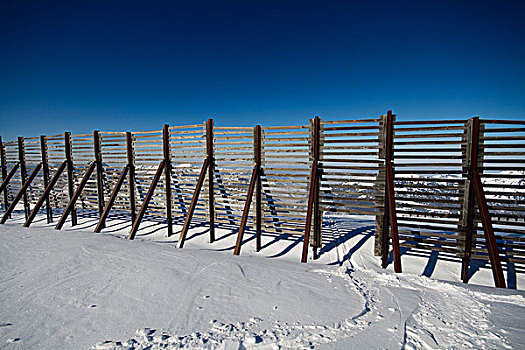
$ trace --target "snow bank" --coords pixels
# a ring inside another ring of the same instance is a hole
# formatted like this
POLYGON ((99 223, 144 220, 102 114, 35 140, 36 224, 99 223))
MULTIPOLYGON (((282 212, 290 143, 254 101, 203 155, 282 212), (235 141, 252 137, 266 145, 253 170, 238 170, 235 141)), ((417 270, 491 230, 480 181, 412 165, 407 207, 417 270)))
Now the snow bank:
MULTIPOLYGON (((231 236, 218 232, 218 242, 207 246, 195 244, 205 235, 195 229, 190 232, 187 248, 177 249, 172 240, 144 241, 155 236, 143 233, 137 237, 143 241, 126 241, 120 233, 94 234, 85 230, 56 231, 47 227, 23 228, 18 225, 2 225, 0 229, 0 291, 0 347, 8 349, 129 349, 186 348, 199 349, 288 349, 316 348, 337 349, 362 348, 519 348, 525 341, 524 329, 525 292, 447 283, 408 273, 397 275, 378 267, 377 257, 372 257, 370 233, 365 231, 357 234, 319 261, 303 264, 281 258, 265 258, 245 244, 241 257, 231 256, 231 236), (327 265, 334 255, 341 264, 327 265), (351 255, 350 247, 363 246, 351 255)), ((265 248, 274 255, 284 247, 275 244, 265 248)), ((283 243, 298 248, 295 240, 283 243)), ((406 269, 410 270, 410 260, 404 260, 406 269)))

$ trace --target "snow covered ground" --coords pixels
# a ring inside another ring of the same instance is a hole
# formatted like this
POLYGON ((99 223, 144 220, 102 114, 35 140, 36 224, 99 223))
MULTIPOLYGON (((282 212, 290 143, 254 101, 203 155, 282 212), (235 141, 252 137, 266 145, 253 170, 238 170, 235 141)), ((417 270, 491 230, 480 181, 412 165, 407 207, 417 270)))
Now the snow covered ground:
POLYGON ((56 231, 40 217, 30 229, 23 228, 19 213, 5 225, 0 226, 0 349, 139 349, 183 348, 200 349, 347 349, 522 348, 525 343, 525 304, 524 279, 522 275, 505 275, 518 290, 496 290, 493 286, 490 266, 481 264, 468 285, 459 283, 459 263, 454 257, 427 253, 407 252, 402 257, 404 273, 398 274, 379 268, 379 259, 373 256, 373 221, 366 218, 334 219, 323 232, 331 242, 325 245, 319 260, 300 265, 301 237, 264 235, 262 252, 254 253, 254 241, 250 233, 245 234, 246 242, 239 257, 232 256, 236 227, 222 227, 216 231, 217 242, 208 244, 208 229, 204 224, 189 231, 185 247, 179 250, 175 244, 182 226, 174 225, 175 235, 167 239, 165 224, 155 221, 145 221, 134 242, 124 239, 130 227, 128 218, 112 219, 102 234, 91 233, 97 220, 93 217, 80 218, 78 227, 70 228, 69 221, 62 231, 56 231))

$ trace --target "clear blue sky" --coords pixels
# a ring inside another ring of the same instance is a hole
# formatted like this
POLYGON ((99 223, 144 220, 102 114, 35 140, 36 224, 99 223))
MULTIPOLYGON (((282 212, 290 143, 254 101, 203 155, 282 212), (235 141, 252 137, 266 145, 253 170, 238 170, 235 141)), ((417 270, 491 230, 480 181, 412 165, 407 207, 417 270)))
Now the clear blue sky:
POLYGON ((6 141, 22 136, 59 133, 67 130, 77 133, 99 130, 157 130, 165 123, 176 125, 200 122, 209 117, 215 118, 217 125, 261 125, 303 124, 315 114, 328 119, 372 117, 391 109, 403 120, 430 118, 462 118, 474 115, 493 118, 525 119, 525 1, 212 1, 208 2, 192 1, 56 1, 1 0, 0 7, 0 133, 6 141))

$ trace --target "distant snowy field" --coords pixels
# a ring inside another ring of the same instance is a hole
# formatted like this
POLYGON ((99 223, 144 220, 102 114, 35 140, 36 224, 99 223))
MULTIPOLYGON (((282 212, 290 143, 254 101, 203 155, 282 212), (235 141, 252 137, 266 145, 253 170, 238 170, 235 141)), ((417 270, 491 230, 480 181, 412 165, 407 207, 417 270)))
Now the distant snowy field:
MULTIPOLYGON (((320 260, 300 264, 301 236, 263 235, 263 251, 256 253, 251 233, 247 232, 240 257, 232 256, 237 227, 216 230, 217 242, 209 244, 206 224, 190 230, 184 249, 177 249, 175 244, 178 234, 166 239, 165 223, 145 220, 134 242, 123 239, 130 228, 129 221, 112 219, 101 235, 92 233, 96 218, 82 218, 73 230, 67 223, 63 231, 56 231, 40 217, 30 229, 22 228, 19 212, 8 224, 0 226, 0 348, 5 349, 306 349, 395 349, 474 348, 479 349, 522 348, 525 343, 525 291, 524 276, 506 276, 519 290, 499 290, 489 287, 493 285, 490 264, 481 265, 467 286, 459 282, 460 261, 449 255, 434 256, 429 253, 404 254, 402 258, 404 273, 398 274, 379 268, 379 258, 373 256, 373 220, 365 218, 334 218, 323 232, 332 242, 324 246, 320 260)), ((174 233, 180 232, 181 226, 174 225, 174 233)))

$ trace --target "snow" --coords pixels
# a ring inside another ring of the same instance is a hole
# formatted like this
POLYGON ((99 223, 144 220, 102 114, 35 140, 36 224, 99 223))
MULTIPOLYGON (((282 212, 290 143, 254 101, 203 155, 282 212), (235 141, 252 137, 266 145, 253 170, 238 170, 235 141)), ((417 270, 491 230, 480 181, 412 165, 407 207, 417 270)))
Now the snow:
MULTIPOLYGON (((135 349, 185 348, 198 349, 344 349, 356 348, 419 349, 450 348, 520 348, 525 342, 525 291, 488 288, 493 284, 490 266, 480 267, 468 285, 459 283, 459 263, 448 256, 439 257, 431 265, 429 256, 406 255, 402 257, 404 273, 400 274, 379 267, 379 258, 373 256, 373 218, 336 218, 323 233, 334 242, 326 245, 319 260, 299 263, 302 237, 263 235, 263 251, 255 253, 253 235, 248 232, 240 256, 232 256, 237 227, 222 227, 216 230, 217 242, 207 243, 208 228, 204 225, 190 229, 184 249, 175 248, 181 225, 174 225, 175 236, 166 239, 165 223, 151 220, 143 222, 134 242, 124 238, 130 227, 129 220, 118 219, 108 220, 108 228, 100 234, 92 233, 97 216, 81 216, 77 227, 71 228, 68 221, 63 231, 56 231, 40 216, 31 228, 24 228, 18 212, 6 225, 0 225, 0 349, 135 349)), ((520 274, 515 279, 518 288, 523 288, 525 282, 520 274)))

